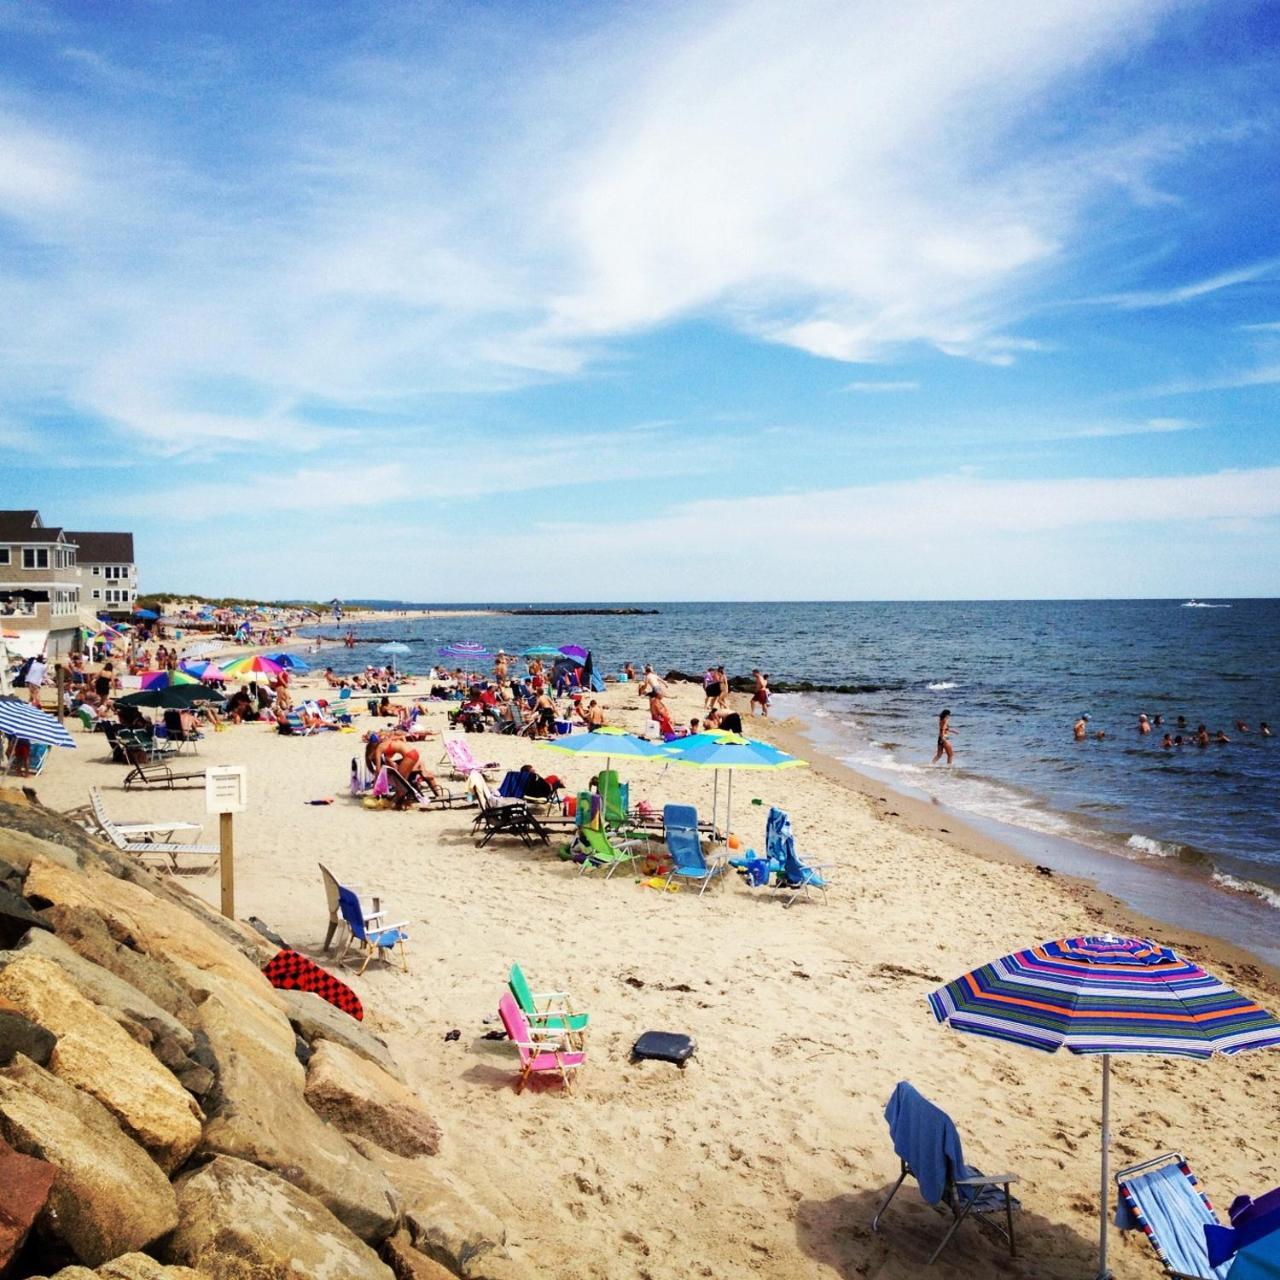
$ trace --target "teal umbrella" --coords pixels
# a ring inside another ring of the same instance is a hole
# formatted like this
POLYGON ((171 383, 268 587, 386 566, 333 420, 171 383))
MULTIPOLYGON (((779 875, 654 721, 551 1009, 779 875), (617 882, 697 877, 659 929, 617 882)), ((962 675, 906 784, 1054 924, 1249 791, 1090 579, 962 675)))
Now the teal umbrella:
POLYGON ((525 657, 543 657, 558 658, 564 656, 558 648, 550 645, 537 645, 523 651, 520 656, 525 657))
POLYGON ((715 830, 716 805, 718 800, 718 771, 724 768, 729 774, 726 813, 726 835, 730 834, 733 771, 740 769, 766 770, 805 766, 807 762, 783 752, 769 744, 750 740, 731 734, 712 733, 695 735, 674 743, 667 744, 664 752, 674 763, 692 767, 711 768, 717 771, 712 823, 715 830))
POLYGON ((650 759, 667 758, 661 744, 650 742, 613 727, 607 726, 596 731, 576 734, 559 739, 541 740, 538 745, 563 753, 584 756, 605 756, 607 770, 613 755, 623 758, 650 759))

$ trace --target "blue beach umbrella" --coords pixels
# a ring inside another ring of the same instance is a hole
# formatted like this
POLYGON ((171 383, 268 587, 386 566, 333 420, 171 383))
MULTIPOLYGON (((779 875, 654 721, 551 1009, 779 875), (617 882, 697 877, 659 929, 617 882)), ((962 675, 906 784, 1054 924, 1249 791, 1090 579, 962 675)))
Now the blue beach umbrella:
POLYGON ((146 620, 158 620, 160 615, 156 612, 148 609, 140 609, 134 609, 134 616, 146 620))
POLYGON ((554 658, 563 656, 558 648, 550 645, 536 645, 521 652, 521 657, 547 657, 554 658))
POLYGON ((1149 939, 1081 936, 1045 942, 997 959, 940 987, 927 997, 936 1020, 953 1028, 1049 1052, 1065 1047, 1070 1053, 1102 1055, 1101 1192, 1099 1240, 1099 1276, 1107 1276, 1110 1120, 1110 1058, 1117 1053, 1206 1058, 1280 1046, 1280 1021, 1256 1003, 1175 952, 1149 939))
POLYGON ((558 739, 540 740, 538 744, 549 749, 569 754, 585 756, 605 756, 607 770, 610 766, 611 759, 615 754, 620 758, 647 759, 659 759, 667 757, 661 746, 612 727, 607 726, 594 732, 585 732, 558 739))
POLYGON ((310 665, 300 658, 290 652, 281 652, 268 656, 279 665, 293 671, 305 672, 310 670, 310 665))
POLYGON ((0 732, 12 737, 25 739, 34 745, 62 746, 76 749, 76 744, 67 730, 57 718, 42 711, 29 703, 10 697, 0 697, 0 732))

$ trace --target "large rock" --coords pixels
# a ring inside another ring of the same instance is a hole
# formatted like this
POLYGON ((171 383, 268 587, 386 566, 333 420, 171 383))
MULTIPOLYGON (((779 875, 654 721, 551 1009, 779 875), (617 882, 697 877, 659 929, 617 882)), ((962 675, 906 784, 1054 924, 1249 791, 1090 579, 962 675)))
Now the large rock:
POLYGON ((24 955, 0 970, 0 1006, 26 1015, 59 1037, 48 1065, 55 1075, 98 1099, 168 1172, 181 1164, 200 1141, 202 1116, 199 1107, 171 1073, 109 1017, 81 995, 60 966, 45 957, 24 955))
POLYGON ((406 1205, 405 1221, 415 1248, 456 1275, 472 1280, 524 1280, 523 1272, 505 1249, 506 1231, 501 1221, 481 1206, 475 1194, 459 1178, 441 1168, 437 1161, 399 1157, 361 1138, 351 1138, 352 1144, 388 1174, 404 1197, 406 1205))
POLYGON ((172 958, 184 961, 196 969, 232 979, 263 994, 264 999, 274 1000, 273 989, 255 964, 243 952, 202 923, 190 910, 166 900, 147 885, 132 883, 89 867, 80 873, 39 857, 31 860, 23 890, 29 900, 54 905, 92 908, 105 920, 114 937, 131 936, 134 946, 166 965, 172 958))
POLYGON ((201 1026, 216 1061, 217 1084, 208 1099, 209 1115, 200 1149, 208 1154, 232 1156, 274 1171, 314 1197, 363 1240, 381 1241, 397 1227, 402 1205, 390 1181, 308 1106, 303 1095, 304 1071, 293 1054, 293 1030, 281 1013, 274 1028, 262 1019, 260 1009, 249 1012, 225 990, 210 995, 199 1010, 201 1026))
POLYGON ((203 1273, 183 1266, 167 1266, 144 1254, 135 1252, 123 1255, 110 1261, 95 1271, 78 1266, 64 1268, 51 1277, 33 1277, 32 1280, 207 1280, 203 1273))
POLYGON ((20 1014, 8 1011, 0 1011, 0 1066, 8 1066, 19 1053, 43 1066, 47 1066, 57 1039, 54 1034, 30 1019, 20 1014))
POLYGON ((167 1259, 196 1268, 211 1280, 395 1280, 392 1272, 365 1243, 339 1222, 321 1203, 276 1174, 239 1159, 220 1156, 208 1164, 179 1178, 176 1184, 181 1224, 165 1246, 167 1259))
POLYGON ((321 1040, 308 1064, 305 1097, 315 1111, 340 1129, 367 1138, 387 1150, 406 1157, 438 1154, 441 1134, 438 1126, 424 1109, 419 1098, 404 1085, 371 1062, 334 1041, 321 1040))
POLYGON ((403 1076, 386 1043, 362 1024, 315 993, 301 990, 279 990, 278 994, 284 1004, 286 1013, 295 1029, 311 1044, 324 1040, 335 1042, 376 1064, 389 1074, 403 1081, 403 1076))
POLYGON ((0 1275, 4 1272, 21 1247, 47 1200, 57 1172, 54 1166, 42 1160, 16 1151, 0 1139, 0 1275))
POLYGON ((51 960, 62 968, 80 992, 127 1029, 129 1024, 139 1024, 156 1037, 166 1037, 175 1040, 185 1054, 195 1047, 192 1032, 169 1012, 131 984, 98 964, 83 957, 53 933, 31 931, 22 942, 15 953, 0 953, 0 967, 15 955, 39 955, 51 960))
POLYGON ((0 887, 0 948, 11 948, 31 929, 50 930, 51 926, 39 916, 25 899, 5 888, 0 887))
POLYGON ((0 1071, 0 1135, 18 1151, 46 1160, 58 1170, 37 1231, 65 1245, 82 1261, 94 1267, 123 1253, 144 1248, 177 1226, 177 1198, 166 1177, 142 1148, 125 1134, 110 1113, 93 1098, 68 1085, 23 1057, 0 1071))
POLYGON ((125 929, 119 937, 113 935, 103 917, 88 906, 54 905, 40 913, 53 925, 56 935, 84 958, 108 970, 144 994, 188 1028, 194 1028, 196 1021, 196 1006, 185 986, 162 964, 136 948, 131 935, 125 929))
POLYGON ((398 1280, 455 1280, 455 1274, 439 1263, 421 1253, 413 1247, 410 1234, 403 1229, 385 1243, 382 1254, 398 1280))
POLYGON ((40 858, 59 863, 73 870, 81 864, 76 853, 60 844, 43 839, 27 831, 15 829, 12 823, 19 811, 6 806, 0 811, 5 825, 0 830, 0 857, 25 875, 32 859, 40 858))

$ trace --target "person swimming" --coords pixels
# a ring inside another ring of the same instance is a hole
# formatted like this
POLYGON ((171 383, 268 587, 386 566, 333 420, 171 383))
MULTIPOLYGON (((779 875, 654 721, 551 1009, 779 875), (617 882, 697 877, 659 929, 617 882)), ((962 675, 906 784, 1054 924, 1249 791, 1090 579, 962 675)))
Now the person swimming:
POLYGON ((1161 747, 1165 749, 1171 749, 1175 745, 1171 735, 1166 732, 1161 743, 1161 747))
POLYGON ((1073 727, 1073 736, 1076 741, 1083 741, 1087 738, 1089 717, 1087 714, 1082 714, 1077 720, 1073 727))
POLYGON ((1260 723, 1259 732, 1260 736, 1267 737, 1273 736, 1272 731, 1267 721, 1261 721, 1260 723))
POLYGON ((1142 735, 1149 734, 1152 730, 1152 725, 1146 713, 1141 713, 1139 717, 1137 728, 1138 733, 1142 735))

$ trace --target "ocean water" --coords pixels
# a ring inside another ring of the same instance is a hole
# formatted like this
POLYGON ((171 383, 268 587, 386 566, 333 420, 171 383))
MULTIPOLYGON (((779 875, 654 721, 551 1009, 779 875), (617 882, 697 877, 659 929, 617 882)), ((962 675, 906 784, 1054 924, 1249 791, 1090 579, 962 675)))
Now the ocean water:
MULTIPOLYGON (((958 810, 1155 865, 1163 863, 1280 910, 1280 738, 1259 737, 1261 720, 1280 728, 1280 599, 1212 601, 1213 607, 1186 607, 1181 601, 655 604, 653 616, 431 618, 370 624, 364 633, 411 644, 401 666, 424 668, 442 644, 467 640, 514 652, 538 643, 576 643, 592 649, 599 672, 618 671, 625 660, 699 674, 712 660, 743 676, 759 665, 776 683, 809 681, 825 690, 778 697, 775 713, 796 712, 820 725, 824 747, 852 764, 934 796, 958 810), (1177 717, 1228 733, 1230 744, 1162 750, 1160 730, 1141 737, 1135 727, 1140 713, 1164 717, 1164 729, 1178 733, 1177 717), (951 708, 955 766, 932 766, 938 711, 951 708), (1104 740, 1073 741, 1072 723, 1085 712, 1104 740)), ((354 670, 375 659, 373 644, 333 653, 336 669, 354 670)))

